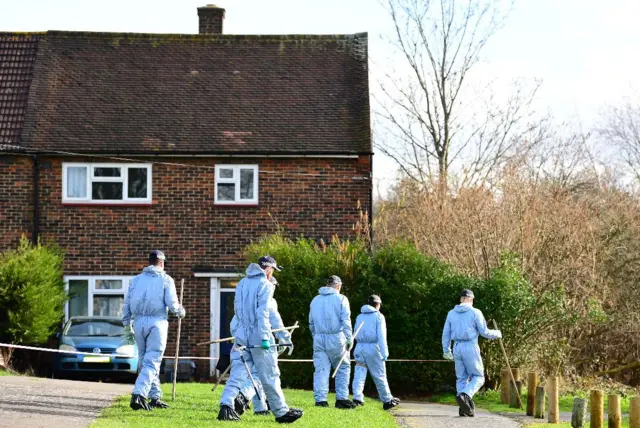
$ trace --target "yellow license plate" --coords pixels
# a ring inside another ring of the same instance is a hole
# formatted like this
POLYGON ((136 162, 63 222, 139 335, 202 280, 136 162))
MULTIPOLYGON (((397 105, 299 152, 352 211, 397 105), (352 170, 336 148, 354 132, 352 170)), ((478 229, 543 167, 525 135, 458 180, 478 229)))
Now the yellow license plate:
POLYGON ((83 362, 102 363, 109 363, 110 361, 110 357, 92 356, 85 356, 83 360, 83 362))

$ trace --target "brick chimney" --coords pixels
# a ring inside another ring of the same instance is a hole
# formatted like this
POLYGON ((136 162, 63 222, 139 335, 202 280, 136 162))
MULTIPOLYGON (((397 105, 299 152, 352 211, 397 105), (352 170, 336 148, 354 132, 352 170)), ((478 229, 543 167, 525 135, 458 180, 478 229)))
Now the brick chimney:
POLYGON ((198 8, 199 26, 199 34, 223 34, 223 22, 225 14, 225 9, 212 4, 211 4, 198 8))

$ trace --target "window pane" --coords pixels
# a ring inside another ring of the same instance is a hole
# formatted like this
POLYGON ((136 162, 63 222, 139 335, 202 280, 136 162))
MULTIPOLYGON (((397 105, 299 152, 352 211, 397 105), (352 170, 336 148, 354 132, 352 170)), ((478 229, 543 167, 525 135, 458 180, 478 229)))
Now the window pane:
POLYGON ((128 168, 128 198, 147 198, 147 168, 128 168))
POLYGON ((235 201, 235 184, 231 183, 218 183, 217 186, 218 191, 217 196, 217 201, 235 201))
POLYGON ((225 168, 221 168, 220 171, 220 178, 224 178, 231 179, 233 178, 233 169, 225 168))
POLYGON ((78 316, 88 316, 88 280, 69 280, 68 284, 69 286, 69 317, 78 316))
POLYGON ((119 200, 123 199, 123 183, 95 182, 92 185, 92 199, 97 200, 119 200))
POLYGON ((124 297, 120 295, 121 296, 93 296, 93 316, 122 316, 122 308, 124 297))
POLYGON ((67 167, 67 196, 75 198, 87 198, 87 188, 86 184, 87 174, 87 167, 67 167))
POLYGON ((240 199, 254 199, 254 169, 240 169, 240 199))
POLYGON ((94 177, 121 177, 121 168, 117 167, 98 167, 94 168, 94 177))
POLYGON ((122 289, 123 287, 122 280, 118 279, 96 279, 95 284, 95 289, 111 290, 122 289))

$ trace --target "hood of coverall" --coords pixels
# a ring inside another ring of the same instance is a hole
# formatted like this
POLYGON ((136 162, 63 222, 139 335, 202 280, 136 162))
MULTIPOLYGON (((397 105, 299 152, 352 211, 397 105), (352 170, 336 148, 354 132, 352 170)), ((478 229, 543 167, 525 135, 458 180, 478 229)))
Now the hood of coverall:
POLYGON ((149 265, 143 269, 143 273, 153 276, 160 276, 164 271, 163 269, 153 265, 149 265))
POLYGON ((320 288, 318 294, 322 295, 339 294, 338 290, 334 288, 324 286, 320 288))
POLYGON ((456 312, 463 313, 468 311, 472 309, 472 305, 469 303, 461 303, 463 304, 456 305, 454 309, 456 312))
POLYGON ((259 265, 255 263, 252 263, 247 267, 246 272, 247 277, 254 277, 262 275, 266 276, 265 272, 259 265))
POLYGON ((375 307, 368 305, 363 305, 361 308, 361 312, 362 314, 366 314, 371 313, 378 312, 378 308, 377 310, 375 307))

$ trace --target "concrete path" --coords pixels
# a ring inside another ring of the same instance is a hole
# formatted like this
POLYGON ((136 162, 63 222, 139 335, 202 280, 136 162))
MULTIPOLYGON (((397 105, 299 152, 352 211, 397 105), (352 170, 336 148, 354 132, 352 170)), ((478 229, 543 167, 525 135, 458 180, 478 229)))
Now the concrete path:
POLYGON ((97 417, 103 408, 109 406, 116 396, 131 393, 132 385, 50 379, 22 376, 0 376, 0 427, 51 428, 63 427, 67 428, 86 427, 97 417))
POLYGON ((476 409, 476 416, 472 418, 458 416, 458 407, 454 406, 426 403, 407 403, 403 402, 394 414, 403 426, 413 428, 505 428, 520 428, 521 424, 504 416, 496 415, 480 409, 476 409))

